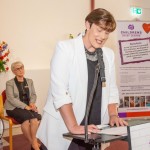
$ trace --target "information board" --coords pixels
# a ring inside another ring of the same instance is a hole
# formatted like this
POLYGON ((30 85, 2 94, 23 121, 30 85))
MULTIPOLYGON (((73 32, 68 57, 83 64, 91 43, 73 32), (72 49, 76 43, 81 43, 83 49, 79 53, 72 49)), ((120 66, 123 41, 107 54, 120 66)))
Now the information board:
POLYGON ((119 116, 123 118, 141 117, 146 116, 144 117, 149 117, 150 115, 150 22, 134 21, 117 21, 117 26, 118 44, 117 63, 117 67, 118 83, 120 99, 119 112, 119 116))

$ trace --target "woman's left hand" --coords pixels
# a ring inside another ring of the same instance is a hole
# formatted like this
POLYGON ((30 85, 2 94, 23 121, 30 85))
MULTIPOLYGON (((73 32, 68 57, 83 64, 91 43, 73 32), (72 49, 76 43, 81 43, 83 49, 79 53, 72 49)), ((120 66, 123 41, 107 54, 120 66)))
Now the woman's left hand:
POLYGON ((38 111, 36 105, 34 103, 30 103, 29 105, 32 111, 38 112, 36 111, 38 111))
POLYGON ((126 121, 121 118, 118 117, 120 116, 115 115, 111 115, 110 117, 110 121, 109 122, 111 126, 112 126, 116 125, 117 127, 120 126, 127 126, 128 124, 126 121))

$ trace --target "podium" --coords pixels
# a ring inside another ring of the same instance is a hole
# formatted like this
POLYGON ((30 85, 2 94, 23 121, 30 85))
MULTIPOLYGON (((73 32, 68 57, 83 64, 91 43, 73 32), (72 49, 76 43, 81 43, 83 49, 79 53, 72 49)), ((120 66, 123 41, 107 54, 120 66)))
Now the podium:
MULTIPOLYGON (((139 150, 143 149, 146 150, 150 150, 150 119, 140 119, 140 118, 138 119, 128 120, 129 127, 128 125, 127 130, 127 135, 125 136, 114 135, 102 134, 90 134, 88 135, 89 143, 95 145, 98 143, 100 144, 103 143, 107 143, 119 140, 122 140, 128 142, 129 148, 129 150, 139 150)), ((68 133, 66 133, 62 135, 67 138, 72 138, 79 139, 84 141, 85 139, 85 135, 80 135, 68 133)))
MULTIPOLYGON (((94 134, 90 134, 88 135, 89 143, 95 145, 98 143, 100 144, 101 143, 106 143, 111 142, 117 140, 127 140, 127 136, 120 136, 116 135, 118 136, 112 135, 102 134, 98 134, 92 133, 94 134)), ((69 138, 73 138, 77 139, 82 140, 84 141, 85 139, 85 135, 81 135, 68 133, 63 134, 64 137, 69 138)))
POLYGON ((127 127, 128 133, 128 134, 129 150, 150 150, 150 131, 149 133, 150 129, 150 120, 146 120, 142 122, 138 121, 137 123, 134 123, 127 127))

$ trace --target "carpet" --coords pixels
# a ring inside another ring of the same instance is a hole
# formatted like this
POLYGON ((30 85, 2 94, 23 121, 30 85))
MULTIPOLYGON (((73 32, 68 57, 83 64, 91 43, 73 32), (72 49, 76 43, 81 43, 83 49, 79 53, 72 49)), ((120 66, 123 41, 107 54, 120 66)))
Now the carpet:
MULTIPOLYGON (((23 134, 18 134, 20 135, 14 135, 13 138, 13 150, 31 150, 31 146, 27 139, 25 138, 23 134)), ((3 146, 3 150, 9 150, 9 146, 5 146, 4 148, 3 146)), ((9 141, 9 137, 4 137, 4 141, 5 139, 8 143, 9 141)))
POLYGON ((116 140, 118 141, 114 141, 110 143, 110 147, 109 147, 104 150, 128 150, 129 149, 128 146, 128 142, 126 141, 120 140, 116 140))

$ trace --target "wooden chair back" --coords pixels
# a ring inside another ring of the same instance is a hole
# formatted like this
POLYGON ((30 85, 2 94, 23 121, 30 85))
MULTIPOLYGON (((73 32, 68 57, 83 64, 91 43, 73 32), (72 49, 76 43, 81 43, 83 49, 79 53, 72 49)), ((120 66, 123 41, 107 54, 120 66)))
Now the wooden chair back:
POLYGON ((5 116, 4 113, 4 104, 6 100, 6 91, 4 90, 0 96, 0 118, 8 122, 9 124, 9 150, 13 150, 13 142, 12 127, 14 125, 18 125, 19 123, 14 119, 8 116, 5 116))
POLYGON ((0 115, 4 115, 4 104, 6 100, 6 94, 5 89, 0 96, 0 115))

